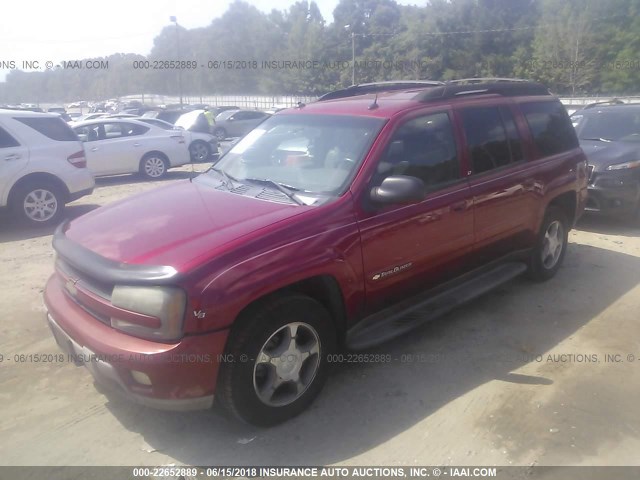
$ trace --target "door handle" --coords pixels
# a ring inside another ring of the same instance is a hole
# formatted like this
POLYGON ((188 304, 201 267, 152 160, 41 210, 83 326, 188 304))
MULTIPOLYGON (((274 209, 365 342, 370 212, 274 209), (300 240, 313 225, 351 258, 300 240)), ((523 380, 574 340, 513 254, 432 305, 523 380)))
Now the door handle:
POLYGON ((100 149, 98 148, 100 147, 93 147, 89 150, 93 152, 94 152, 100 149))
POLYGON ((21 156, 20 154, 10 154, 4 157, 5 162, 6 161, 20 160, 21 156))
POLYGON ((137 142, 133 144, 134 147, 138 147, 142 145, 141 144, 137 142))
POLYGON ((468 206, 467 201, 460 201, 462 202, 458 202, 451 205, 451 210, 457 212, 462 212, 467 210, 468 206))

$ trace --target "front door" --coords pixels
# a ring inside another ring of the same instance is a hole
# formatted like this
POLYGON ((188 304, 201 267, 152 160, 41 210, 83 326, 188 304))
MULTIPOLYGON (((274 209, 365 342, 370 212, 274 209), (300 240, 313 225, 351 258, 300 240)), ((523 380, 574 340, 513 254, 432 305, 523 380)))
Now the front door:
POLYGON ((379 310, 455 276, 463 270, 465 256, 471 251, 474 239, 471 194, 460 164, 457 144, 452 124, 450 111, 415 116, 398 125, 377 167, 370 188, 379 185, 384 178, 393 175, 405 175, 418 177, 425 183, 427 194, 425 200, 415 204, 378 207, 372 205, 360 211, 358 221, 361 234, 367 303, 367 314, 379 310))

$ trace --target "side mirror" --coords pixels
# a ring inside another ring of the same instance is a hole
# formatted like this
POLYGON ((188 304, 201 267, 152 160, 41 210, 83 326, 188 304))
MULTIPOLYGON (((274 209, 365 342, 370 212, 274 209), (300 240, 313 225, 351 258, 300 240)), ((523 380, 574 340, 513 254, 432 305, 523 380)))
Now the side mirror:
POLYGON ((228 118, 227 121, 233 121, 235 120, 234 116, 232 116, 228 118))
POLYGON ((396 204, 406 204, 417 203, 425 199, 426 193, 424 182, 417 177, 401 175, 396 175, 385 178, 381 185, 372 189, 370 193, 370 198, 374 203, 387 205, 396 204))

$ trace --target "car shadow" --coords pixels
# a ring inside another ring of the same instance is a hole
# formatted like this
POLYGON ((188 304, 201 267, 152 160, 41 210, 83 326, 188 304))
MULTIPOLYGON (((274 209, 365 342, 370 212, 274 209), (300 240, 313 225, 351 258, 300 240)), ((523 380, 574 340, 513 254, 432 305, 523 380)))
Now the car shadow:
MULTIPOLYGON (((491 415, 476 421, 480 438, 488 437, 487 443, 503 443, 508 437, 511 458, 515 462, 526 455, 532 447, 546 446, 552 450, 559 437, 550 437, 548 426, 537 424, 539 418, 529 418, 543 410, 518 405, 533 394, 562 396, 558 402, 573 398, 567 378, 552 368, 529 374, 517 372, 520 368, 535 366, 536 359, 569 338, 637 285, 640 258, 587 245, 571 244, 564 265, 555 278, 545 283, 533 283, 524 278, 518 279, 403 337, 366 352, 373 361, 348 363, 335 367, 322 393, 307 411, 284 424, 268 429, 255 428, 226 418, 219 411, 182 413, 156 411, 109 397, 106 406, 127 430, 140 433, 151 448, 187 465, 326 465, 354 458, 423 422, 427 425, 431 415, 474 390, 496 381, 508 383, 501 391, 511 392, 511 397, 485 399, 491 415), (566 295, 580 296, 573 310, 566 308, 566 295), (375 354, 386 356, 390 361, 375 361, 375 354), (616 271, 616 282, 609 282, 611 271, 616 271)), ((580 449, 573 449, 566 459, 567 464, 579 464, 583 456, 596 455, 601 444, 616 444, 624 434, 614 425, 585 437, 580 449)), ((452 423, 467 421, 456 417, 452 423)), ((467 413, 457 410, 462 418, 467 413)))
POLYGON ((585 213, 580 219, 575 227, 577 230, 600 234, 606 234, 632 237, 636 237, 640 235, 640 226, 634 226, 630 220, 626 220, 622 218, 585 213))
MULTIPOLYGON (((45 236, 52 235, 58 225, 43 227, 34 227, 26 225, 17 219, 11 216, 7 212, 3 212, 0 218, 0 243, 37 238, 45 236)), ((101 206, 96 204, 79 204, 77 205, 71 204, 66 206, 64 213, 64 220, 72 220, 93 210, 101 206)))

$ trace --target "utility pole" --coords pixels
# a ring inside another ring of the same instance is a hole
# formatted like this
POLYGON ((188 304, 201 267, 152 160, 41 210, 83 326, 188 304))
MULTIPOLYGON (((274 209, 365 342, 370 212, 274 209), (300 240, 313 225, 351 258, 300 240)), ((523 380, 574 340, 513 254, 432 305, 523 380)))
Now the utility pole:
POLYGON ((351 31, 352 47, 352 85, 356 85, 355 78, 355 32, 351 31))
MULTIPOLYGON (((176 61, 180 61, 180 51, 179 30, 179 26, 177 22, 177 16, 171 16, 169 20, 175 24, 176 32, 176 44, 177 56, 176 61)), ((179 98, 180 108, 182 108, 183 104, 182 86, 181 73, 181 69, 177 68, 179 98)))

